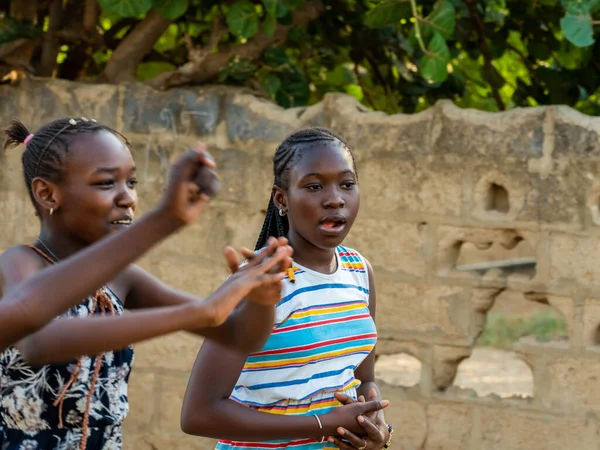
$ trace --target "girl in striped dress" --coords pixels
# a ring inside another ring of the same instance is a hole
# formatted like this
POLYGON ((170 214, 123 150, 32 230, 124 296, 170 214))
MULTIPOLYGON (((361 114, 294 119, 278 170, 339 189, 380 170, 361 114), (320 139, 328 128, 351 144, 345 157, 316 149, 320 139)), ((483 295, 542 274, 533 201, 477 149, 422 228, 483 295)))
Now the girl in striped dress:
MULTIPOLYGON (((229 450, 234 447, 261 449, 291 448, 305 450, 328 448, 381 450, 389 445, 392 429, 385 420, 383 410, 388 401, 382 401, 374 379, 375 346, 377 337, 375 323, 375 292, 371 265, 356 251, 341 245, 351 228, 359 209, 359 188, 354 159, 346 144, 337 136, 325 129, 313 128, 293 133, 278 148, 274 157, 274 184, 265 220, 256 248, 261 250, 269 236, 286 236, 294 250, 294 267, 284 282, 282 298, 277 306, 272 334, 261 351, 249 354, 208 341, 203 344, 192 372, 182 411, 182 428, 185 433, 220 439, 216 450, 229 450)), ((245 255, 252 260, 252 252, 245 255)))

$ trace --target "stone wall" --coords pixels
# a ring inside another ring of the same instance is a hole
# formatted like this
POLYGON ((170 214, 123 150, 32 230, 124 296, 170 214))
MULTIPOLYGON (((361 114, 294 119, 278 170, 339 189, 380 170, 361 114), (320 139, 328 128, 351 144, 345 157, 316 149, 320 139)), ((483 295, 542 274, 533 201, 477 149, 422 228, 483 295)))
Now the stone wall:
MULTIPOLYGON (((306 125, 326 125, 346 138, 355 152, 361 182, 362 210, 347 243, 363 252, 373 264, 377 281, 380 354, 409 353, 422 362, 421 383, 411 388, 383 386, 384 395, 393 402, 386 416, 396 426, 396 449, 600 449, 600 352, 598 326, 600 322, 600 272, 596 251, 600 251, 599 119, 589 118, 565 107, 521 109, 499 114, 459 109, 445 101, 418 115, 388 115, 368 111, 345 95, 330 95, 314 107, 283 110, 242 90, 219 88, 176 90, 158 93, 139 85, 113 86, 34 80, 19 87, 0 87, 0 118, 3 123, 17 115, 32 129, 57 116, 89 116, 124 132, 135 145, 134 155, 141 173, 140 195, 142 212, 158 200, 168 165, 176 154, 199 138, 206 142, 218 163, 225 187, 201 220, 153 250, 142 262, 145 267, 174 286, 207 295, 226 275, 220 251, 225 244, 253 246, 262 221, 272 176, 270 157, 285 135, 306 125), (534 398, 477 397, 476 393, 451 386, 458 364, 470 355, 475 340, 496 297, 505 290, 523 294, 523 299, 550 305, 564 315, 569 331, 568 340, 543 344, 527 339, 515 349, 532 369, 534 384, 534 398), (491 247, 503 251, 502 262, 494 261, 484 250, 491 247), (531 254, 518 251, 526 242, 531 254)), ((131 383, 132 412, 126 423, 126 449, 210 448, 213 442, 184 436, 179 429, 180 405, 200 340, 189 335, 177 334, 137 346, 137 360, 131 383)), ((6 154, 0 178, 0 249, 36 238, 37 223, 22 184, 19 164, 20 150, 6 154)))

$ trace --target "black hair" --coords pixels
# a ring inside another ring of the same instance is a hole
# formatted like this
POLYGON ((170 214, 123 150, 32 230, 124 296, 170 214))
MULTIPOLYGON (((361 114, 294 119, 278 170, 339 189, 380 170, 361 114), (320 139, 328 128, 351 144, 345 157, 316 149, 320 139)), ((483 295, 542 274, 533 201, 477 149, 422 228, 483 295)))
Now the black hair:
POLYGON ((31 200, 39 216, 39 211, 32 190, 32 180, 38 177, 53 182, 59 183, 64 175, 64 168, 69 149, 69 145, 75 136, 103 131, 107 131, 122 139, 127 147, 131 147, 128 140, 118 132, 109 127, 98 123, 94 119, 80 118, 63 118, 55 120, 44 125, 32 136, 21 120, 14 119, 4 131, 8 138, 4 145, 4 150, 15 147, 26 142, 26 148, 22 156, 23 175, 31 200))
MULTIPOLYGON (((320 143, 332 143, 341 145, 348 150, 352 158, 355 172, 356 170, 354 158, 345 141, 341 138, 329 130, 319 127, 314 127, 297 131, 286 138, 278 147, 273 158, 274 185, 285 190, 288 188, 289 174, 293 164, 300 159, 302 152, 320 143)), ((289 223, 287 215, 281 216, 275 204, 272 191, 267 208, 265 219, 254 250, 259 250, 265 246, 267 241, 270 236, 279 237, 286 237, 289 231, 289 223)))

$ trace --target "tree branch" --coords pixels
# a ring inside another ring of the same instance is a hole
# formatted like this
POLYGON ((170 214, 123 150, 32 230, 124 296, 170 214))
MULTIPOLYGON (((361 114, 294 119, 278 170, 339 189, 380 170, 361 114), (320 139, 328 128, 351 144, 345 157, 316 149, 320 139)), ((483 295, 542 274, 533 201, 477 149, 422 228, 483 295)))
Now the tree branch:
POLYGON ((464 0, 472 20, 475 26, 475 29, 478 36, 478 41, 481 48, 484 61, 484 72, 491 88, 492 95, 500 111, 506 110, 505 104, 501 97, 497 86, 493 77, 493 69, 491 52, 485 37, 485 26, 478 13, 475 5, 472 0, 464 0))
POLYGON ((165 18, 155 10, 151 10, 146 16, 121 42, 115 50, 104 71, 103 75, 106 80, 112 83, 118 83, 135 81, 137 68, 139 64, 148 53, 150 53, 156 42, 167 29, 172 22, 165 18))
MULTIPOLYGON (((285 42, 290 26, 278 25, 273 36, 269 38, 263 29, 245 43, 229 47, 213 54, 212 50, 221 37, 218 24, 213 24, 213 30, 209 44, 203 49, 190 48, 188 43, 189 57, 189 62, 175 70, 161 74, 146 83, 157 89, 167 89, 172 87, 190 83, 205 83, 218 77, 222 68, 226 67, 232 57, 237 57, 241 59, 256 60, 271 46, 285 42)), ((322 3, 312 2, 306 2, 302 7, 294 10, 292 18, 292 26, 304 26, 310 21, 316 19, 323 11, 322 3)))
POLYGON ((62 0, 53 0, 50 7, 49 21, 49 25, 42 44, 42 50, 40 63, 38 73, 39 76, 44 77, 51 77, 56 69, 57 63, 57 58, 60 47, 56 33, 60 28, 64 12, 63 9, 62 0))

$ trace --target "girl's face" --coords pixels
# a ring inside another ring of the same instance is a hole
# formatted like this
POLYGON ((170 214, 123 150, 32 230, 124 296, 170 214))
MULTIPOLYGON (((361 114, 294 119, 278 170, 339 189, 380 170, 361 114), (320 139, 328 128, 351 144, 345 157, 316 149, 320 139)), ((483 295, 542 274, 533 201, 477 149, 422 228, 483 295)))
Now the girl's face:
POLYGON ((120 230, 132 223, 137 202, 136 183, 136 170, 132 156, 128 148, 112 133, 104 131, 73 138, 66 163, 64 179, 58 187, 59 205, 56 213, 50 217, 50 222, 57 220, 57 225, 64 227, 63 232, 68 233, 76 240, 89 244, 101 239, 112 232, 120 230))
POLYGON ((289 185, 287 191, 275 188, 275 200, 287 212, 290 225, 290 236, 297 234, 316 247, 323 249, 331 249, 341 244, 350 230, 357 215, 360 202, 358 183, 351 155, 345 147, 338 144, 327 143, 317 145, 303 152, 301 157, 292 166, 289 175, 289 185))

